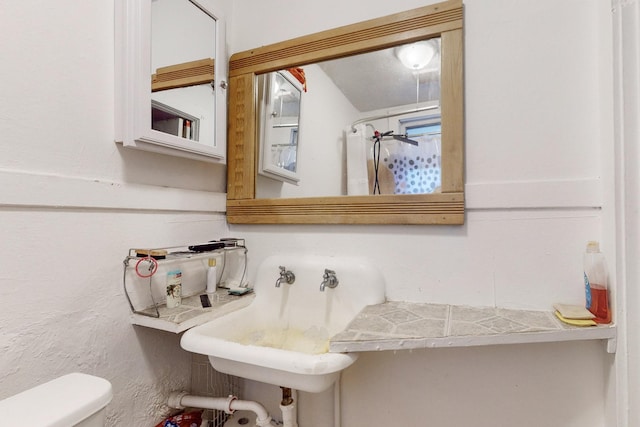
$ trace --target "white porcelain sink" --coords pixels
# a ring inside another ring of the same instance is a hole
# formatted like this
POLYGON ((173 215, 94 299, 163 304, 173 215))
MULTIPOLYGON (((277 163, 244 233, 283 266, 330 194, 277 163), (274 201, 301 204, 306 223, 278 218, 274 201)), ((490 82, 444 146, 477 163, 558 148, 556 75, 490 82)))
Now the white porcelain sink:
POLYGON ((181 345, 187 351, 208 355, 212 366, 220 372, 267 383, 309 392, 320 392, 332 385, 341 371, 356 361, 358 355, 354 353, 328 353, 329 339, 344 328, 365 306, 384 302, 384 279, 372 263, 361 257, 344 257, 280 255, 269 257, 259 266, 254 287, 257 296, 249 306, 189 330, 182 336, 181 345), (325 269, 335 270, 339 285, 334 288, 326 287, 322 293, 320 287, 325 269), (278 288, 274 285, 280 274, 279 265, 295 273, 295 282, 291 285, 283 281, 278 288))

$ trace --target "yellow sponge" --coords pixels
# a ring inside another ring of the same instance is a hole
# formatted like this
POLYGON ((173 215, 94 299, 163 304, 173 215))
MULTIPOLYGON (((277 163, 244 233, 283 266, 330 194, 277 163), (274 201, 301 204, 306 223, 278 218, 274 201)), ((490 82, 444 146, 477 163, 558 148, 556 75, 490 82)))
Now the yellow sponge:
POLYGON ((595 315, 588 310, 583 306, 556 303, 552 306, 565 318, 568 319, 592 319, 596 317, 595 315))
POLYGON ((575 326, 596 326, 597 324, 596 322, 590 319, 568 319, 562 316, 559 311, 556 310, 554 313, 558 319, 567 324, 575 326))

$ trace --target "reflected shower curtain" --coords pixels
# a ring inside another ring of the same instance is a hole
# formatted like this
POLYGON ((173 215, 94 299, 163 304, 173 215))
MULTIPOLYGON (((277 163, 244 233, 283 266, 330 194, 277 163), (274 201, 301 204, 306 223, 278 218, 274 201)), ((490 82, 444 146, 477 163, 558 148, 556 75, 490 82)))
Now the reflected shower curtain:
POLYGON ((393 174, 394 187, 393 194, 427 194, 440 191, 441 183, 441 134, 436 134, 419 136, 410 138, 418 142, 418 146, 416 146, 395 140, 383 141, 380 169, 386 169, 393 174))
MULTIPOLYGON (((378 180, 381 194, 426 194, 440 191, 441 183, 441 134, 432 134, 410 138, 418 142, 418 147, 395 139, 384 138, 381 143, 381 149, 380 162, 378 170, 378 180)), ((362 124, 355 126, 357 132, 353 133, 350 126, 346 131, 347 157, 347 195, 362 195, 373 194, 373 186, 375 179, 375 171, 373 157, 373 141, 365 135, 366 126, 362 124)))
POLYGON ((369 182, 367 170, 367 158, 370 144, 367 144, 364 125, 355 125, 356 133, 353 132, 351 126, 347 127, 346 132, 347 173, 347 195, 369 195, 369 182))

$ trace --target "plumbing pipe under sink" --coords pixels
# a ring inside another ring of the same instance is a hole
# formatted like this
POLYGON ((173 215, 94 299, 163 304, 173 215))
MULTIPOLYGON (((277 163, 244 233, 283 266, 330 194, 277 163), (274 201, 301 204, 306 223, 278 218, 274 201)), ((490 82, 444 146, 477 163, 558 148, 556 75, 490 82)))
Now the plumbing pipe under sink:
POLYGON ((283 427, 298 427, 297 418, 297 395, 296 391, 290 388, 286 387, 281 387, 282 391, 282 399, 280 405, 280 407, 283 419, 283 427))
POLYGON ((298 427, 296 410, 296 406, 295 402, 289 405, 279 405, 282 412, 283 420, 283 427, 298 427))
POLYGON ((231 414, 239 410, 245 410, 254 412, 257 416, 256 425, 261 427, 270 426, 276 426, 277 424, 273 422, 271 417, 266 410, 260 403, 252 401, 239 400, 234 396, 223 398, 190 395, 184 392, 172 392, 168 399, 168 405, 173 408, 182 409, 189 407, 217 410, 221 410, 228 414, 231 414))

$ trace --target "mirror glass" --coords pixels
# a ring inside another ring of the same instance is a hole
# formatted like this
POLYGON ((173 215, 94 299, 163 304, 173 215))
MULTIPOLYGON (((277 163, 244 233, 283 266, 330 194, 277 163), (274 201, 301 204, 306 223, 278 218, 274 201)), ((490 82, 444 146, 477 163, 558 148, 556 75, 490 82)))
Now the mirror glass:
POLYGON ((258 108, 260 120, 259 130, 260 134, 259 138, 260 150, 259 174, 271 179, 297 185, 299 181, 298 166, 298 145, 300 130, 301 107, 303 88, 305 77, 301 68, 282 70, 265 74, 258 76, 257 88, 258 92, 258 108))
POLYGON ((258 95, 261 139, 256 198, 302 197, 388 194, 428 194, 440 191, 441 175, 440 94, 440 66, 441 38, 429 39, 366 53, 304 65, 301 82, 292 78, 286 70, 258 75, 258 95), (285 169, 294 164, 295 179, 287 179, 264 171, 268 164, 285 169), (306 91, 295 91, 291 81, 305 85, 306 91))
POLYGON ((229 104, 227 174, 227 222, 238 224, 464 224, 464 65, 463 6, 461 0, 448 0, 441 2, 236 53, 229 60, 229 104), (298 185, 267 178, 259 173, 259 135, 262 122, 257 103, 258 83, 262 75, 293 67, 302 68, 306 89, 301 98, 296 163, 298 185))
POLYGON ((216 20, 193 1, 185 0, 151 0, 151 125, 152 129, 190 141, 210 145, 215 145, 215 95, 213 86, 216 37, 216 20))

